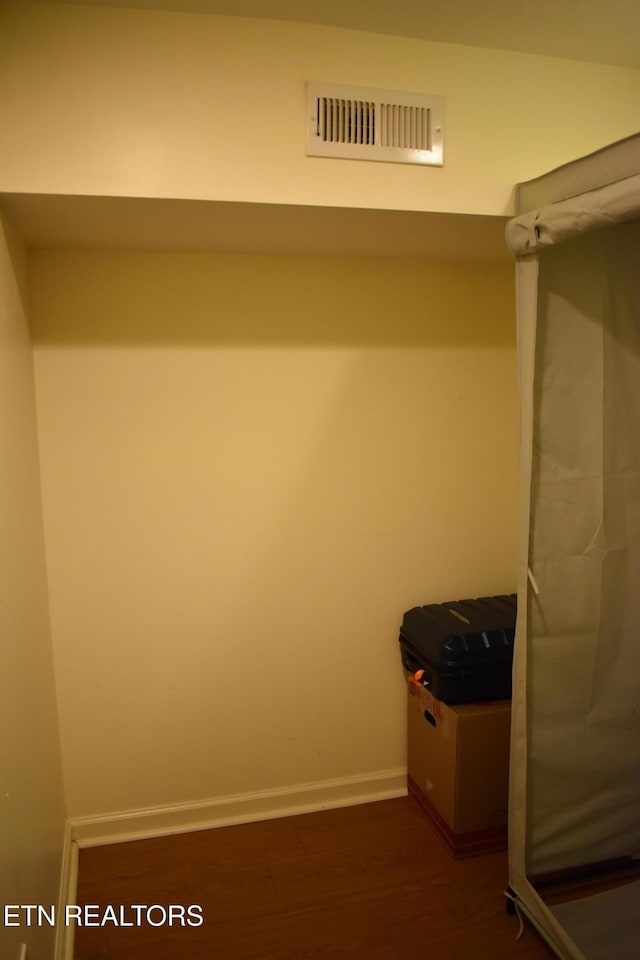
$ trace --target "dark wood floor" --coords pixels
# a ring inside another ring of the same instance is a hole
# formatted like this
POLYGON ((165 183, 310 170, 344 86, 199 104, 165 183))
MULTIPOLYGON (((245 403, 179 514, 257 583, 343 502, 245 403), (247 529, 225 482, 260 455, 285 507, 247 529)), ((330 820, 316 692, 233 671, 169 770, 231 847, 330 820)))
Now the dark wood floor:
POLYGON ((517 942, 518 919, 506 915, 503 892, 507 879, 506 855, 501 852, 454 862, 424 814, 409 797, 276 820, 82 850, 80 856, 78 903, 102 906, 128 904, 201 905, 205 920, 200 927, 161 926, 77 928, 74 960, 424 960, 431 957, 440 960, 547 960, 554 955, 529 926, 517 942))

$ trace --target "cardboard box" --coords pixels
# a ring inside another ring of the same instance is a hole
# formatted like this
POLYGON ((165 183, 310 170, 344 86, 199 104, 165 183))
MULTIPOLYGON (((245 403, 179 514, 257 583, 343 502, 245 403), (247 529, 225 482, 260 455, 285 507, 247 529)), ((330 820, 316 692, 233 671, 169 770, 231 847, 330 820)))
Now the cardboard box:
POLYGON ((466 856, 505 848, 507 839, 507 819, 511 702, 507 701, 449 706, 435 699, 425 687, 408 678, 408 791, 425 809, 454 856, 466 856))

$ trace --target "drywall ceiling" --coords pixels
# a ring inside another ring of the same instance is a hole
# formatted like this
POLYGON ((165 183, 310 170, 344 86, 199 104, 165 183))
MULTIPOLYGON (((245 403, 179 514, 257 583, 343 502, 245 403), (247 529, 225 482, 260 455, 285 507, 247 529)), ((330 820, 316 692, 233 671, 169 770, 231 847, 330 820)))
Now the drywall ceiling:
POLYGON ((225 202, 136 198, 65 196, 26 194, 0 194, 0 204, 29 248, 127 249, 312 255, 319 256, 367 256, 467 260, 509 261, 511 257, 504 240, 504 229, 507 218, 381 210, 225 202))
POLYGON ((640 0, 65 0, 71 2, 105 6, 146 8, 299 21, 451 43, 524 52, 628 67, 640 69, 640 0))

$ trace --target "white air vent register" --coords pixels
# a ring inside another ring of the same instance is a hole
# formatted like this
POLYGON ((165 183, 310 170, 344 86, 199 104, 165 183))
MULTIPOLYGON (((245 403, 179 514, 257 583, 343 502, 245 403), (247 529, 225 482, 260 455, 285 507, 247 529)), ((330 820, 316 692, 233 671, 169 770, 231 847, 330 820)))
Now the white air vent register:
POLYGON ((442 166, 443 162, 443 139, 444 99, 438 96, 320 83, 307 83, 308 122, 307 155, 311 156, 369 160, 442 166))

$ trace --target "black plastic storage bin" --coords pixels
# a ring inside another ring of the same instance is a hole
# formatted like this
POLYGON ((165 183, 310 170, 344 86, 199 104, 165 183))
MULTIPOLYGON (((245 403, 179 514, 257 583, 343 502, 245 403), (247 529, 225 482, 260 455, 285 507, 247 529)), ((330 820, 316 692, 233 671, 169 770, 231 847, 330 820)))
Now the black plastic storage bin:
POLYGON ((403 666, 412 674, 419 670, 424 670, 422 681, 437 699, 450 705, 473 702, 510 699, 511 692, 513 648, 517 607, 516 594, 511 594, 415 607, 404 614, 399 640, 401 645, 403 666))

